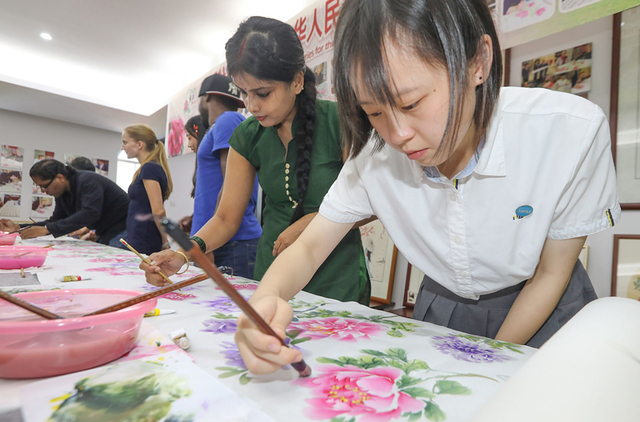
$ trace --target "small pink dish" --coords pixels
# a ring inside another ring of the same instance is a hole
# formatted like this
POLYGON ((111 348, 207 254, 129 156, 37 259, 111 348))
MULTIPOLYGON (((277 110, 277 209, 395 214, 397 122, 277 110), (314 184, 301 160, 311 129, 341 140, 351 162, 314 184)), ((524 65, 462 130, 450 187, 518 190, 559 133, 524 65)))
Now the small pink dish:
POLYGON ((0 269, 4 270, 13 269, 17 269, 33 267, 39 267, 44 264, 47 254, 52 249, 32 246, 4 246, 0 248, 0 269))
POLYGON ((15 243, 16 239, 19 234, 17 233, 10 233, 0 232, 0 245, 12 245, 15 243))
POLYGON ((154 309, 157 302, 155 298, 112 313, 83 317, 79 316, 143 294, 137 291, 94 288, 96 289, 83 289, 56 290, 20 293, 14 296, 64 317, 66 319, 46 320, 8 302, 0 300, 0 378, 15 379, 37 378, 55 376, 79 371, 99 366, 114 360, 129 352, 135 345, 144 313, 154 309))

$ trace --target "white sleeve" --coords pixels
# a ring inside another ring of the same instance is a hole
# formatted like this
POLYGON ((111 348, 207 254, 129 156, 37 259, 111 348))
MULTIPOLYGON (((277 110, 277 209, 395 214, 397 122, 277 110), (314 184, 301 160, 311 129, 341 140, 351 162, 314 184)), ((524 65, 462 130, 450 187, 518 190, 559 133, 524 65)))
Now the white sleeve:
POLYGON ((329 220, 339 223, 354 223, 372 216, 373 212, 368 193, 362 178, 364 166, 364 161, 367 155, 366 151, 362 151, 355 159, 349 159, 342 168, 337 178, 325 196, 318 212, 329 220))
POLYGON ((601 109, 596 106, 594 115, 583 144, 572 178, 567 185, 557 205, 548 235, 549 239, 567 239, 590 235, 614 226, 619 220, 621 213, 618 196, 615 170, 611 152, 610 131, 608 123, 601 109))

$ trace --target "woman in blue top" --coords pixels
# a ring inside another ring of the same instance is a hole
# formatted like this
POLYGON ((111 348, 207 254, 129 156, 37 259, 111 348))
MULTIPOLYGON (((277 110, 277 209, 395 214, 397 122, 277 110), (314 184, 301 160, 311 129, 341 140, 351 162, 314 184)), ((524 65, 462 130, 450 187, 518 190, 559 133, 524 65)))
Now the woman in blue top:
POLYGON ((138 251, 145 254, 157 252, 169 246, 166 235, 152 219, 146 220, 139 220, 136 216, 152 214, 164 216, 166 214, 163 203, 172 192, 173 186, 165 151, 164 146, 157 138, 152 129, 148 125, 139 124, 126 127, 122 134, 122 149, 126 154, 128 158, 137 158, 141 165, 134 175, 132 183, 129 188, 130 203, 127 220, 127 242, 138 251))

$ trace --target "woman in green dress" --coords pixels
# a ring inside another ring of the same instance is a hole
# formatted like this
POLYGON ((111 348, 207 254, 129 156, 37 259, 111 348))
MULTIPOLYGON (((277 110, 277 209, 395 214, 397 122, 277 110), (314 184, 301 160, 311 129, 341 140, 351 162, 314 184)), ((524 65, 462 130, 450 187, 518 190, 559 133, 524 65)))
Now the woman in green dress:
MULTIPOLYGON (((266 197, 262 235, 259 242, 253 278, 260 280, 275 257, 296 240, 316 214, 324 196, 344 165, 337 107, 335 103, 316 99, 315 75, 305 64, 303 47, 292 26, 276 20, 260 17, 251 17, 240 25, 239 29, 226 45, 227 67, 252 117, 243 122, 234 132, 231 138, 222 196, 214 217, 191 238, 206 253, 226 243, 237 231, 249 198, 256 174, 266 197)), ((356 301, 368 305, 370 298, 370 284, 365 265, 360 233, 357 228, 351 231, 317 271, 305 290, 315 294, 344 301, 356 301)), ((157 273, 160 269, 169 275, 175 273, 185 262, 184 256, 171 250, 151 255, 156 266, 141 265, 149 283, 160 286, 166 283, 157 273)))

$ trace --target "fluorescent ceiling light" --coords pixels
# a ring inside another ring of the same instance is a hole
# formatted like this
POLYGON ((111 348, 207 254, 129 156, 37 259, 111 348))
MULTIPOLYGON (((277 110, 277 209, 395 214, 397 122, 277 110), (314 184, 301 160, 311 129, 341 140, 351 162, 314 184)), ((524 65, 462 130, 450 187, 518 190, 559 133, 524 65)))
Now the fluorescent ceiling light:
POLYGON ((52 36, 50 34, 43 32, 44 33, 40 33, 41 38, 42 38, 48 41, 52 40, 52 36))

